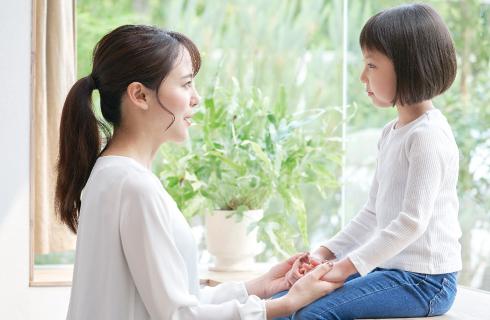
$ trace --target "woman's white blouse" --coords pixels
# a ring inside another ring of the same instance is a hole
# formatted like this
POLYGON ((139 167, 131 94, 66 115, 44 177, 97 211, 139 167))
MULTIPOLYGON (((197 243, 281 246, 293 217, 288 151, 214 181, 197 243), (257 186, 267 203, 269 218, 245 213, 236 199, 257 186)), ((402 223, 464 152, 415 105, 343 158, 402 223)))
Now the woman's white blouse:
POLYGON ((199 284, 197 260, 197 248, 189 226, 174 202, 153 173, 131 158, 118 156, 107 156, 98 158, 83 192, 79 223, 72 291, 67 320, 99 320, 190 319, 266 319, 265 303, 256 296, 249 296, 243 283, 226 283, 213 288, 200 289, 199 284))

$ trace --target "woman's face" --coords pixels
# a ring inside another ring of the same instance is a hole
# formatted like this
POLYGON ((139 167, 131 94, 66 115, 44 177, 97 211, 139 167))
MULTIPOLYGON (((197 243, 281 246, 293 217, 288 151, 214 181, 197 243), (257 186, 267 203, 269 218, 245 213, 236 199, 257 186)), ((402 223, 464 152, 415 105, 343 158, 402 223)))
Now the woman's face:
POLYGON ((155 109, 155 119, 161 119, 162 142, 172 141, 175 142, 182 142, 188 138, 188 129, 192 122, 193 108, 199 104, 200 98, 194 85, 194 75, 191 57, 187 50, 183 49, 174 67, 160 85, 158 92, 158 97, 159 101, 154 101, 155 109), (162 105, 175 116, 175 121, 169 126, 172 120, 172 115, 165 110, 162 105))
POLYGON ((376 106, 383 107, 392 107, 396 91, 396 75, 393 63, 387 56, 375 50, 363 50, 362 51, 364 58, 364 68, 359 79, 366 85, 366 92, 376 106))

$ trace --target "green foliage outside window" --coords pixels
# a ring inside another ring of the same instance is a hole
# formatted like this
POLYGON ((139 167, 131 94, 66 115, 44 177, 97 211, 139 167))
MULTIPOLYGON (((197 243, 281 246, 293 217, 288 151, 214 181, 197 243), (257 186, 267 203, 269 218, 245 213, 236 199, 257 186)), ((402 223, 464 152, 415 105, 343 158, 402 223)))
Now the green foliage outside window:
MULTIPOLYGON (((397 115, 393 110, 378 110, 371 105, 358 78, 363 63, 358 44, 358 36, 364 22, 377 11, 400 4, 398 0, 363 1, 357 0, 348 1, 348 51, 345 57, 342 52, 342 0, 273 0, 269 1, 249 0, 222 1, 216 0, 121 0, 78 0, 77 5, 77 29, 78 73, 80 77, 89 74, 91 50, 102 35, 121 24, 134 23, 153 24, 185 33, 195 40, 203 55, 203 67, 196 80, 202 97, 211 99, 216 78, 226 95, 233 92, 233 78, 237 79, 240 89, 248 94, 257 89, 273 105, 286 93, 287 114, 321 108, 329 108, 341 105, 342 80, 341 59, 347 59, 348 67, 347 80, 348 104, 356 104, 358 108, 349 108, 348 136, 368 128, 378 128, 397 115)), ((490 255, 487 251, 477 252, 473 245, 480 235, 490 233, 489 205, 490 163, 489 125, 490 121, 490 5, 488 1, 432 0, 427 2, 434 6, 446 21, 454 37, 458 58, 458 76, 451 89, 442 96, 435 99, 435 105, 443 111, 453 128, 461 153, 459 195, 461 203, 460 219, 463 230, 462 237, 464 270, 459 279, 460 283, 490 289, 490 255)), ((334 187, 322 197, 320 192, 307 185, 302 185, 308 219, 306 223, 309 239, 326 239, 339 229, 340 190, 334 187)), ((187 152, 186 146, 170 148, 161 152, 158 173, 165 171, 163 159, 171 159, 187 152)), ((299 230, 289 235, 296 249, 305 249, 299 230)), ((280 215, 270 214, 271 224, 282 226, 289 222, 280 215)), ((329 131, 327 139, 345 139, 339 131, 329 131)), ((324 170, 340 179, 340 168, 333 166, 324 170)), ((278 254, 273 245, 269 245, 265 258, 278 254)), ((185 161, 178 163, 176 171, 185 170, 185 161)), ((179 194, 170 185, 170 190, 179 202, 179 194)), ((208 112, 204 101, 200 113, 208 112)), ((176 181, 163 181, 166 185, 173 183, 177 187, 176 181)), ((316 127, 318 135, 322 134, 321 128, 316 127)), ((332 150, 333 154, 338 154, 338 150, 332 150)), ((182 208, 186 213, 190 208, 182 208)), ((351 216, 356 212, 346 212, 351 216)))

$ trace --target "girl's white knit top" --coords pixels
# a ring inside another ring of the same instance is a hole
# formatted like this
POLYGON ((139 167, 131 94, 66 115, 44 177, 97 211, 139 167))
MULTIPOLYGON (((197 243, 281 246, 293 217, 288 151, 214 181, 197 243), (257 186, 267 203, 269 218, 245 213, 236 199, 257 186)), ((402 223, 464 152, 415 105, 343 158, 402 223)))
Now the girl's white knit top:
POLYGON ((458 271, 462 268, 460 242, 461 231, 458 221, 458 208, 457 185, 459 166, 459 152, 449 124, 441 112, 436 109, 431 109, 415 120, 399 128, 395 128, 397 120, 393 120, 385 126, 378 144, 378 153, 377 164, 367 203, 345 228, 323 245, 331 250, 339 258, 348 256, 361 275, 365 275, 377 267, 398 269, 425 274, 440 274, 458 271))
POLYGON ((169 194, 165 191, 157 177, 150 171, 131 158, 116 156, 106 156, 98 158, 83 192, 79 224, 72 289, 67 320, 115 320, 218 319, 265 319, 265 303, 256 296, 249 296, 243 283, 226 283, 213 288, 201 289, 199 285, 196 244, 189 226, 169 194))

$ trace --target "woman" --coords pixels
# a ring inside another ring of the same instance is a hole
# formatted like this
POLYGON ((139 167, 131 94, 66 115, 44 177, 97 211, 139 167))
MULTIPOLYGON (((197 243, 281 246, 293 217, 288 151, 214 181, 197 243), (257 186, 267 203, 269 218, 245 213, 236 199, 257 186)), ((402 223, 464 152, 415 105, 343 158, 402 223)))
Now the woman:
POLYGON ((60 126, 60 146, 56 195, 58 214, 71 230, 78 234, 72 292, 67 319, 81 319, 261 319, 286 315, 335 289, 337 285, 320 280, 332 267, 326 262, 291 286, 286 277, 299 254, 277 265, 261 277, 245 283, 228 283, 212 288, 199 289, 197 265, 197 250, 190 228, 174 202, 150 169, 155 154, 162 143, 183 141, 187 138, 194 107, 199 104, 199 96, 194 86, 194 77, 200 68, 200 54, 193 42, 181 34, 152 27, 127 25, 119 27, 102 38, 94 49, 92 74, 77 81, 66 98, 60 126), (101 153, 99 128, 108 133, 107 127, 99 127, 92 107, 91 94, 96 88, 100 94, 102 116, 115 130, 101 153), (291 287, 289 293, 278 300, 260 300, 291 287))

